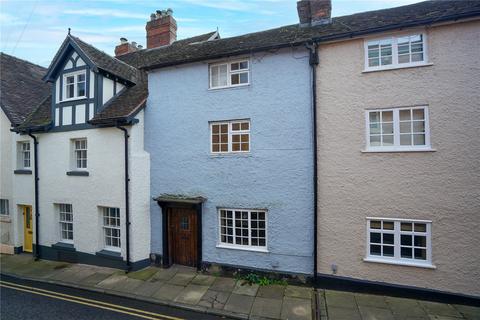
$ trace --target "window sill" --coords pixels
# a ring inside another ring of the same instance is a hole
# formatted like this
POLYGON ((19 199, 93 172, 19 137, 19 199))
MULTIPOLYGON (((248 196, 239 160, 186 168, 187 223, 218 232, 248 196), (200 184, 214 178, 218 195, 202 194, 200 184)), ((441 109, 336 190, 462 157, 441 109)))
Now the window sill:
POLYGON ((365 149, 360 151, 363 153, 401 153, 420 152, 436 152, 436 149, 428 148, 420 148, 418 149, 365 149))
POLYGON ((106 249, 104 249, 95 253, 98 256, 106 258, 113 260, 123 260, 121 255, 120 251, 114 251, 106 249))
POLYGON ((61 103, 65 102, 69 102, 79 100, 87 99, 87 97, 85 96, 81 96, 83 97, 77 97, 66 99, 64 99, 60 101, 61 103))
POLYGON ((11 219, 9 215, 0 214, 0 222, 11 223, 11 219))
POLYGON ((76 249, 74 247, 73 243, 64 242, 60 241, 55 244, 51 245, 52 248, 60 250, 69 251, 76 251, 76 249))
POLYGON ((269 252, 268 249, 264 248, 243 247, 239 246, 232 246, 220 244, 217 244, 216 247, 218 248, 225 249, 229 249, 247 251, 251 251, 256 252, 267 253, 269 252))
POLYGON ((250 83, 246 84, 238 85, 231 86, 228 86, 212 88, 209 87, 207 90, 208 91, 215 91, 233 89, 245 88, 250 86, 250 83))
POLYGON ((404 69, 422 67, 433 66, 433 63, 421 63, 417 64, 412 64, 401 66, 401 65, 386 67, 371 69, 365 69, 361 72, 363 73, 367 73, 376 72, 393 70, 404 69))
POLYGON ((214 153, 210 153, 210 157, 213 158, 232 157, 247 157, 251 156, 251 152, 249 151, 247 152, 232 152, 214 153))
POLYGON ((378 263, 394 265, 408 266, 415 267, 431 269, 436 269, 436 266, 429 263, 421 263, 415 262, 403 261, 384 259, 380 258, 368 257, 369 258, 364 258, 363 261, 368 262, 378 263))
POLYGON ((14 174, 30 175, 32 174, 32 170, 28 169, 16 169, 18 170, 14 170, 14 174))
POLYGON ((65 175, 72 176, 89 176, 89 172, 87 171, 69 171, 65 173, 67 174, 65 175))

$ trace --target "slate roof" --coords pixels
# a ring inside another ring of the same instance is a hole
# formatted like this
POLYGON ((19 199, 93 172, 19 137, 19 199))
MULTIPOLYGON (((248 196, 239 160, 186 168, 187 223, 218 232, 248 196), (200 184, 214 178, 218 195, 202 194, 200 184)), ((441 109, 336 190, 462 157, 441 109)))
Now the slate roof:
POLYGON ((42 81, 42 78, 45 73, 46 69, 42 67, 21 59, 8 55, 4 53, 0 53, 0 78, 1 82, 0 91, 0 104, 2 109, 5 113, 13 126, 17 126, 23 122, 29 114, 38 104, 42 100, 50 93, 50 85, 42 81))
POLYGON ((143 50, 135 53, 136 62, 131 62, 140 68, 151 69, 198 61, 242 54, 282 47, 297 46, 309 41, 314 40, 318 42, 352 37, 359 35, 383 31, 447 21, 476 16, 480 16, 480 1, 434 0, 394 8, 372 11, 332 18, 332 23, 310 27, 303 27, 298 24, 291 25, 264 31, 233 37, 198 43, 190 43, 186 45, 175 45, 143 50))

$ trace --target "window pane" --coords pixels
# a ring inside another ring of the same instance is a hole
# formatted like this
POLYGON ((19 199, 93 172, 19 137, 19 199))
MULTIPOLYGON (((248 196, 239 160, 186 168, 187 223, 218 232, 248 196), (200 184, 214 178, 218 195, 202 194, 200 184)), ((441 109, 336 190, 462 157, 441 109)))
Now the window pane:
POLYGON ((240 62, 240 69, 248 69, 248 61, 242 61, 244 62, 240 62))
POLYGON ((383 111, 382 114, 382 122, 389 122, 393 121, 393 111, 383 111))
POLYGON ((409 63, 410 61, 410 55, 408 54, 404 55, 399 55, 398 58, 398 62, 401 63, 409 63))
POLYGON ((238 81, 242 84, 244 84, 248 83, 248 73, 246 72, 242 73, 240 75, 240 81, 238 81))
POLYGON ((383 136, 382 137, 382 142, 383 140, 382 145, 385 146, 392 146, 393 144, 393 135, 385 135, 383 136))
POLYGON ((384 221, 383 224, 383 229, 388 230, 394 230, 394 222, 390 221, 384 221))
POLYGON ((394 244, 394 235, 392 234, 388 234, 384 233, 383 236, 383 244, 394 244))
POLYGON ((413 144, 416 145, 425 145, 425 135, 423 134, 414 134, 413 137, 413 144))
MULTIPOLYGON (((379 51, 378 47, 374 49, 369 49, 368 52, 368 58, 378 58, 379 56, 379 51)), ((377 60, 378 62, 378 59, 374 59, 377 60)))
POLYGON ((417 232, 426 232, 426 224, 424 223, 415 223, 414 226, 414 231, 417 232))
POLYGON ((393 123, 382 123, 382 133, 385 134, 393 134, 393 123))
POLYGON ((380 112, 369 112, 369 119, 371 123, 374 122, 380 122, 380 112))
POLYGON ((238 85, 240 82, 240 75, 238 74, 232 74, 231 77, 231 84, 234 85, 238 85))
POLYGON ((414 255, 415 253, 414 257, 415 259, 426 260, 426 249, 421 249, 415 248, 414 251, 414 255))
POLYGON ((379 245, 370 245, 370 254, 373 255, 381 255, 381 246, 379 245))
POLYGON ((401 235, 401 245, 406 246, 411 246, 412 244, 412 236, 410 235, 401 235))
POLYGON ((419 236, 415 235, 414 238, 414 245, 417 247, 426 247, 426 237, 424 236, 419 236))
POLYGON ((381 229, 381 221, 376 220, 372 220, 371 222, 370 220, 370 228, 373 229, 381 229))
POLYGON ((401 257, 404 258, 412 258, 412 249, 413 248, 403 247, 401 249, 401 257))
POLYGON ((400 144, 403 145, 410 145, 412 144, 411 139, 411 134, 401 134, 400 137, 400 144))
POLYGON ((383 246, 383 256, 392 256, 393 258, 394 252, 394 247, 392 246, 383 246))
POLYGON ((377 58, 373 58, 375 59, 369 59, 369 67, 375 67, 379 66, 379 59, 377 58))
POLYGON ((415 109, 413 110, 412 111, 413 115, 413 119, 416 120, 423 120, 424 118, 424 110, 422 109, 415 109))
POLYGON ((400 133, 410 133, 411 131, 411 122, 409 121, 405 122, 400 122, 400 133))
POLYGON ((411 231, 412 229, 412 223, 408 223, 402 222, 401 225, 401 231, 411 231))
POLYGON ((401 110, 399 111, 400 121, 411 120, 411 111, 409 110, 401 110))
POLYGON ((424 121, 413 121, 413 132, 420 133, 426 132, 425 131, 424 121))
POLYGON ((381 138, 378 134, 377 136, 370 136, 370 145, 373 146, 380 146, 381 144, 381 138))
POLYGON ((411 58, 412 62, 416 62, 425 60, 423 58, 423 53, 415 53, 411 55, 411 58))
POLYGON ((371 232, 370 235, 370 242, 373 243, 381 243, 381 233, 371 232))

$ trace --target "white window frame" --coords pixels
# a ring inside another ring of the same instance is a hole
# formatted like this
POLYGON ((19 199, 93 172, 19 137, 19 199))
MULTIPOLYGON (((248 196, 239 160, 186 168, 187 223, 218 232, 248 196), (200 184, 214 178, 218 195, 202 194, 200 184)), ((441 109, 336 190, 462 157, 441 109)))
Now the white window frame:
POLYGON ((73 166, 74 170, 79 171, 84 171, 88 169, 88 143, 87 138, 75 138, 77 139, 72 139, 73 149, 73 166), (85 141, 85 148, 83 148, 77 149, 76 146, 77 142, 82 142, 80 141, 85 141), (82 161, 85 160, 85 167, 79 167, 78 165, 78 161, 82 161), (85 158, 79 158, 79 154, 81 151, 85 151, 85 158))
POLYGON ((429 115, 428 106, 414 106, 412 107, 386 108, 384 109, 369 109, 365 110, 366 139, 366 152, 385 152, 408 151, 432 151, 430 139, 429 119, 429 115), (418 109, 424 109, 425 141, 425 145, 400 145, 400 121, 399 114, 401 110, 415 110, 418 109), (384 112, 387 111, 393 111, 393 146, 370 146, 370 120, 369 116, 370 112, 384 112))
POLYGON ((373 71, 394 69, 414 67, 421 66, 430 65, 428 59, 427 36, 425 32, 410 32, 396 35, 377 38, 370 38, 364 40, 364 71, 373 71), (415 35, 421 35, 423 42, 423 60, 421 61, 405 63, 398 63, 398 39, 409 36, 413 36, 415 35), (392 42, 392 64, 388 65, 382 65, 370 67, 369 64, 368 51, 368 47, 369 43, 387 41, 387 40, 392 42))
POLYGON ((240 120, 218 121, 210 122, 210 133, 209 137, 210 141, 210 152, 213 154, 229 154, 246 153, 250 153, 252 149, 251 132, 251 123, 249 119, 243 119, 245 120, 240 120), (212 139, 213 131, 213 125, 224 125, 228 125, 228 141, 227 143, 228 147, 228 151, 213 151, 213 143, 212 139), (233 141, 232 136, 235 135, 243 135, 248 134, 249 140, 249 150, 243 150, 233 151, 233 141), (231 126, 235 123, 244 123, 247 122, 249 126, 249 130, 239 130, 233 131, 231 126))
POLYGON ((74 239, 73 218, 73 206, 70 204, 57 204, 58 208, 59 217, 60 231, 60 241, 63 243, 73 244, 74 239), (63 236, 64 226, 69 224, 72 226, 72 239, 64 238, 63 236), (70 221, 67 219, 62 219, 62 213, 66 215, 71 215, 72 220, 70 221), (68 207, 70 211, 66 210, 68 207))
POLYGON ((374 262, 419 267, 430 268, 432 269, 436 268, 432 263, 432 246, 431 242, 432 226, 432 220, 426 220, 408 219, 396 218, 372 217, 366 217, 366 251, 364 261, 369 262, 374 262), (426 233, 416 233, 419 235, 426 236, 426 260, 423 260, 411 258, 403 258, 400 253, 401 247, 401 234, 417 234, 413 231, 401 231, 400 226, 401 222, 416 223, 422 223, 426 225, 426 233), (370 232, 385 232, 381 229, 370 229, 370 223, 373 220, 385 221, 394 223, 394 230, 386 232, 394 234, 394 257, 387 257, 375 255, 370 255, 370 232))
POLYGON ((250 59, 240 59, 232 61, 225 62, 221 62, 209 64, 209 90, 224 89, 224 88, 239 87, 246 86, 250 85, 250 59), (218 86, 214 87, 213 84, 212 68, 218 66, 227 65, 227 86, 218 86), (247 73, 248 80, 247 83, 231 84, 231 75, 235 74, 239 74, 242 73, 247 73), (246 61, 248 65, 247 69, 231 70, 231 65, 237 63, 241 63, 246 61))
POLYGON ((121 231, 121 215, 120 210, 119 208, 107 207, 101 207, 102 221, 102 232, 104 247, 105 250, 110 251, 117 252, 121 252, 121 245, 122 241, 121 236, 122 232, 121 231), (106 231, 108 229, 114 230, 118 230, 118 237, 108 236, 108 237, 113 238, 117 238, 119 243, 119 244, 118 248, 117 246, 107 245, 107 240, 106 242, 107 236, 106 231), (110 214, 110 210, 115 210, 118 214, 118 218, 114 216, 114 219, 118 219, 118 225, 114 225, 106 224, 105 223, 106 214, 108 213, 108 217, 109 219, 113 216, 111 215, 110 214))
POLYGON ((264 209, 243 209, 235 208, 237 209, 229 208, 218 208, 217 212, 218 226, 218 238, 217 247, 220 248, 234 249, 250 251, 264 252, 268 252, 268 210, 264 209), (248 212, 248 237, 249 245, 243 245, 232 243, 226 243, 221 241, 222 232, 221 231, 222 226, 221 221, 221 210, 232 211, 233 227, 233 238, 235 243, 236 232, 235 223, 235 211, 248 212), (251 245, 251 230, 252 232, 251 223, 251 212, 261 212, 265 214, 265 246, 257 246, 251 245))
POLYGON ((26 169, 31 169, 31 145, 29 141, 21 141, 23 142, 19 142, 20 146, 20 160, 21 168, 26 169), (25 166, 27 160, 28 162, 28 167, 26 164, 25 166), (28 154, 28 160, 26 156, 26 155, 28 154), (28 146, 27 148, 25 147, 28 146))
POLYGON ((0 199, 0 215, 7 216, 10 214, 9 209, 9 200, 7 199, 0 199))
POLYGON ((69 73, 63 75, 63 80, 62 97, 62 101, 69 101, 82 99, 86 98, 87 87, 87 83, 86 70, 81 70, 69 73), (67 98, 67 77, 71 77, 72 75, 74 78, 74 97, 70 98, 67 98), (79 74, 83 74, 85 78, 84 85, 85 83, 85 94, 82 96, 78 96, 78 75, 81 75, 79 74))

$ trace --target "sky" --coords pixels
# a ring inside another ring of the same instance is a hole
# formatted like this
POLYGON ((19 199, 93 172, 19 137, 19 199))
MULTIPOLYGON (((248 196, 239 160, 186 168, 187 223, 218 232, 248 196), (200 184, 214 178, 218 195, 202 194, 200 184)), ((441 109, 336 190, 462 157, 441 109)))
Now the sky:
MULTIPOLYGON (((222 38, 269 29, 298 22, 296 7, 296 0, 101 0, 0 0, 0 50, 4 52, 46 67, 48 66, 65 37, 69 27, 73 35, 112 55, 120 37, 125 37, 129 40, 145 46, 145 25, 151 13, 158 9, 173 8, 173 15, 177 21, 177 38, 182 39, 218 29, 222 38)), ((332 16, 339 16, 415 3, 420 0, 332 0, 332 16)))

